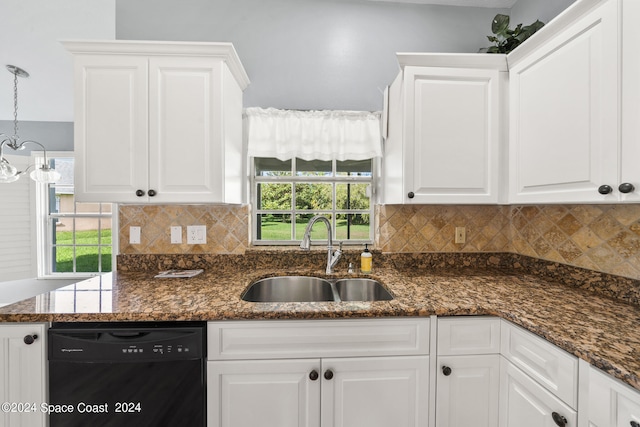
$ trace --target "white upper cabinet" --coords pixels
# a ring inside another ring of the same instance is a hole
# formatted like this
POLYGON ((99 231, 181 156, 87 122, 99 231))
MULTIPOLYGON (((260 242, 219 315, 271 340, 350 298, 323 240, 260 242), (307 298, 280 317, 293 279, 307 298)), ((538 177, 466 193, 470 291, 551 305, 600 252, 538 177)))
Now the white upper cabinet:
POLYGON ((242 148, 242 90, 248 85, 248 79, 232 45, 225 43, 111 42, 64 42, 65 47, 75 56, 75 101, 76 201, 120 202, 241 203, 246 201, 244 185, 245 158, 242 148))
POLYGON ((499 203, 499 196, 501 151, 504 138, 503 100, 507 78, 506 57, 502 55, 462 54, 397 54, 402 68, 401 75, 390 88, 388 100, 388 134, 383 162, 383 203, 456 203, 460 204, 483 203, 499 203))
MULTIPOLYGON (((508 56, 510 74, 509 201, 513 203, 543 203, 640 201, 640 174, 637 167, 631 166, 631 159, 638 160, 637 118, 638 114, 637 97, 638 54, 628 49, 623 58, 622 75, 626 77, 621 81, 620 0, 584 0, 576 3, 523 45, 508 56), (633 101, 624 88, 625 84, 636 87, 633 101), (621 132, 621 117, 625 118, 621 132)), ((638 38, 635 22, 630 22, 628 31, 638 38)))

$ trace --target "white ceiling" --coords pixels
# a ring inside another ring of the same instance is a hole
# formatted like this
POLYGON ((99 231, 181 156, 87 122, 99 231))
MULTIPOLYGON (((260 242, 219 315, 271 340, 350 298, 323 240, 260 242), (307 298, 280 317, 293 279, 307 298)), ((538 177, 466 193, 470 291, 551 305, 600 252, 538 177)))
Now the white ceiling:
POLYGON ((371 1, 379 1, 401 3, 426 4, 457 6, 479 7, 492 8, 511 8, 518 0, 368 0, 371 1))

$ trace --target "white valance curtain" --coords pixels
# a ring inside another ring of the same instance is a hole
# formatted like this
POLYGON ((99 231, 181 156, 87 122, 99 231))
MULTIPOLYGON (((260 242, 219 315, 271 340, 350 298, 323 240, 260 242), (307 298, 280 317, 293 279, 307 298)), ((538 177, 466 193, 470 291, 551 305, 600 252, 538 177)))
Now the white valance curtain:
POLYGON ((308 111, 253 108, 246 108, 245 112, 247 123, 248 155, 254 157, 268 157, 286 160, 296 157, 305 160, 362 160, 382 156, 380 114, 375 112, 343 111, 328 110, 320 111, 308 111))

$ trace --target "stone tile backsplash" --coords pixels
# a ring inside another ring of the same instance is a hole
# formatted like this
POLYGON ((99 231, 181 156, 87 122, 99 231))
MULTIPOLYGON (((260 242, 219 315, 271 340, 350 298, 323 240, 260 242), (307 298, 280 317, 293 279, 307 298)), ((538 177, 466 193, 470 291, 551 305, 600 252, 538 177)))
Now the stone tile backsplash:
POLYGON ((119 242, 121 254, 243 254, 249 246, 248 206, 242 205, 120 205, 119 210, 119 242), (207 225, 206 244, 186 244, 187 225, 207 225), (170 244, 170 226, 182 226, 183 244, 170 244), (133 245, 129 243, 129 226, 141 226, 141 243, 133 245))
POLYGON ((439 205, 382 205, 377 207, 376 247, 383 252, 509 252, 640 280, 640 204, 623 205, 543 205, 521 206, 439 205), (454 244, 454 229, 461 226, 466 228, 467 240, 465 244, 454 244))
MULTIPOLYGON (((454 205, 380 205, 376 207, 375 224, 375 246, 377 250, 388 253, 451 252, 507 252, 640 280, 640 205, 625 205, 548 205, 516 206, 454 205), (466 227, 466 243, 454 244, 454 229, 461 226, 466 227)), ((203 205, 120 205, 119 210, 120 254, 244 254, 249 247, 249 206, 203 205), (186 245, 186 225, 207 225, 207 245, 186 245), (183 226, 183 244, 170 244, 170 228, 173 224, 183 226), (129 226, 142 226, 142 242, 138 245, 129 245, 129 226)))

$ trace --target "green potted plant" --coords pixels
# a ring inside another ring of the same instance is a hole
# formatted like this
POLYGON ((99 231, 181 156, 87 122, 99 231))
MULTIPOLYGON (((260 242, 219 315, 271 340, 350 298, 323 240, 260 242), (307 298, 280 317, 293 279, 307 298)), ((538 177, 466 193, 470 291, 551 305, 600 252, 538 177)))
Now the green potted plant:
POLYGON ((490 53, 509 53, 545 25, 544 23, 538 20, 526 27, 519 23, 514 30, 509 28, 510 18, 508 15, 498 14, 493 19, 491 28, 494 35, 487 37, 490 42, 495 44, 480 51, 490 53))

